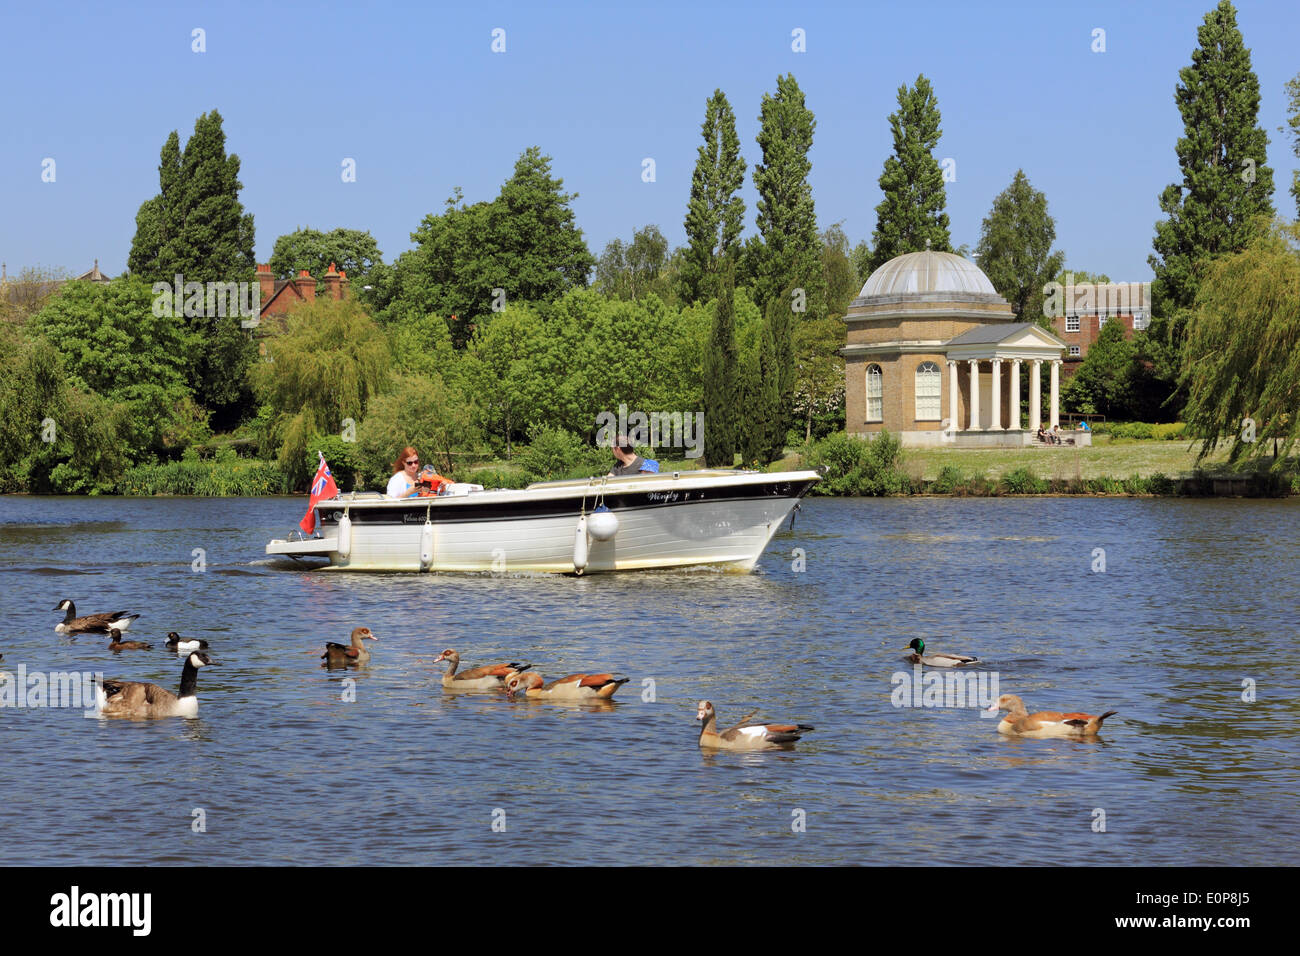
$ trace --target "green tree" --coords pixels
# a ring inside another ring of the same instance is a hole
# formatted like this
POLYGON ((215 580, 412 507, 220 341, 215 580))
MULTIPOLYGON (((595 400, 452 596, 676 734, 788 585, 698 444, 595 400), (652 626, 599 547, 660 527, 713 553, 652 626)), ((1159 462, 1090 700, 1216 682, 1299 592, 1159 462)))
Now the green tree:
MULTIPOLYGON (((1287 83, 1285 88, 1288 98, 1288 123, 1280 131, 1291 136, 1292 143, 1292 150, 1297 159, 1300 159, 1300 74, 1298 74, 1287 83)), ((1300 216, 1300 167, 1292 171, 1292 185, 1290 191, 1296 203, 1297 216, 1300 216)))
POLYGON ((284 279, 295 277, 304 269, 318 279, 326 273, 331 263, 347 274, 351 289, 358 290, 367 282, 369 274, 376 265, 382 264, 382 255, 373 236, 367 231, 339 228, 324 232, 307 227, 278 237, 268 265, 277 277, 284 279))
POLYGON ((978 264, 995 288, 1010 304, 1021 321, 1033 321, 1050 330, 1051 322, 1043 309, 1045 286, 1056 278, 1064 261, 1064 254, 1051 248, 1055 238, 1055 226, 1044 194, 1034 189, 1022 170, 1018 170, 1010 186, 995 198, 990 214, 983 220, 977 252, 978 264))
POLYGON ((1089 414, 1099 413, 1111 418, 1128 418, 1135 398, 1135 380, 1139 373, 1139 355, 1135 345, 1127 336, 1122 321, 1112 320, 1104 325, 1073 378, 1063 387, 1062 396, 1065 405, 1079 412, 1089 414))
POLYGON ((681 269, 682 297, 688 303, 710 298, 715 292, 709 285, 718 272, 720 261, 736 252, 743 227, 744 203, 738 192, 743 185, 746 163, 740 155, 734 114, 722 89, 716 89, 706 104, 706 113, 702 128, 703 143, 698 149, 697 161, 692 177, 691 192, 685 224, 688 243, 681 269))
POLYGON ((663 279, 669 261, 667 240, 656 226, 652 224, 635 231, 632 242, 626 245, 618 238, 609 242, 597 263, 595 285, 605 295, 625 300, 636 300, 652 291, 665 292, 663 279))
POLYGON ((829 227, 821 234, 822 246, 822 270, 827 293, 827 308, 830 315, 838 317, 843 316, 862 285, 854 265, 848 239, 840 224, 836 223, 829 227))
POLYGON ((871 265, 872 255, 870 244, 865 240, 860 240, 858 244, 854 246, 851 256, 859 287, 864 285, 873 270, 871 265))
POLYGON ((554 301, 570 289, 584 287, 595 260, 587 249, 569 203, 578 196, 562 192, 563 181, 550 176, 550 159, 531 146, 519 157, 513 174, 494 201, 466 205, 458 188, 441 215, 428 215, 411 237, 417 247, 399 257, 385 298, 384 320, 412 313, 446 315, 457 347, 463 347, 471 335, 473 322, 511 303, 554 301))
MULTIPOLYGON (((464 354, 466 384, 480 410, 480 421, 485 431, 500 438, 508 459, 512 454, 515 440, 526 432, 538 410, 544 407, 548 398, 544 373, 545 328, 539 315, 527 305, 511 305, 501 312, 485 318, 477 326, 464 354)), ((575 356, 571 354, 568 360, 573 364, 575 356)))
POLYGON ((743 388, 744 412, 740 426, 742 463, 746 465, 765 465, 780 454, 780 447, 773 446, 783 445, 784 432, 776 370, 778 365, 777 348, 771 322, 764 320, 758 331, 758 340, 746 363, 743 388))
POLYGON ((1193 51, 1191 65, 1182 69, 1174 97, 1186 129, 1175 145, 1183 181, 1166 187, 1158 202, 1167 218, 1156 223, 1153 255, 1148 258, 1156 276, 1152 288, 1154 320, 1151 333, 1164 345, 1160 373, 1171 382, 1177 375, 1186 322, 1197 295, 1202 269, 1210 259, 1241 251, 1266 230, 1272 215, 1273 172, 1266 164, 1267 137, 1257 122, 1260 98, 1259 85, 1231 3, 1222 0, 1198 29, 1198 47, 1193 51))
POLYGON ((179 453, 190 442, 206 438, 206 416, 196 414, 186 380, 186 371, 199 344, 183 318, 172 315, 170 309, 157 308, 149 286, 134 277, 123 277, 106 284, 72 281, 31 322, 31 332, 44 338, 59 352, 70 384, 81 391, 94 392, 124 408, 123 454, 133 462, 167 452, 179 453))
POLYGON ((453 477, 481 447, 482 435, 474 421, 473 406, 459 390, 447 384, 440 375, 406 374, 395 375, 388 391, 373 398, 355 436, 367 479, 377 488, 383 488, 392 473, 391 464, 402 448, 409 444, 419 449, 425 463, 431 463, 444 477, 453 477))
POLYGON ((704 359, 703 382, 703 410, 705 426, 704 458, 711 467, 731 468, 734 464, 741 413, 737 343, 735 335, 734 263, 726 261, 717 285, 718 291, 709 343, 704 359))
POLYGON ((1300 438, 1300 256, 1293 242, 1300 237, 1300 227, 1294 226, 1256 238, 1243 252, 1219 258, 1208 265, 1189 324, 1182 384, 1189 390, 1185 413, 1190 432, 1202 439, 1201 457, 1213 450, 1219 441, 1230 441, 1230 459, 1261 457, 1272 450, 1275 442, 1282 444, 1275 465, 1285 460, 1300 438))
MULTIPOLYGON (((757 226, 762 239, 762 251, 755 276, 759 301, 765 304, 779 294, 800 290, 785 301, 786 308, 794 308, 807 317, 820 318, 826 314, 826 292, 821 261, 822 243, 817 230, 815 208, 808 176, 811 170, 810 151, 816 126, 814 113, 806 107, 803 93, 792 74, 777 77, 777 93, 763 95, 759 118, 761 126, 756 140, 762 151, 762 161, 754 166, 754 184, 758 193, 757 226)), ((791 349, 777 334, 778 359, 791 349)), ((791 377, 787 373, 782 379, 787 385, 791 377)))
POLYGON ((286 332, 271 341, 271 361, 259 364, 254 371, 254 385, 258 399, 269 406, 272 421, 270 440, 279 450, 279 462, 297 486, 309 477, 304 467, 310 439, 315 435, 338 433, 346 427, 346 418, 359 423, 364 417, 371 398, 387 388, 393 360, 392 346, 386 335, 354 300, 318 299, 315 303, 296 309, 288 316, 286 332))
MULTIPOLYGON (((193 133, 181 152, 177 133, 173 130, 164 144, 159 165, 160 193, 143 203, 137 215, 137 228, 128 260, 130 274, 149 282, 174 284, 178 275, 186 282, 237 282, 254 280, 254 216, 245 213, 238 197, 240 160, 236 154, 227 155, 221 115, 214 110, 197 118, 193 133)), ((211 409, 221 427, 235 424, 249 408, 247 376, 255 351, 248 336, 241 332, 233 318, 204 313, 189 317, 191 330, 198 334, 203 344, 190 367, 189 383, 198 398, 211 409)))
POLYGON ((846 326, 837 316, 799 323, 795 331, 796 373, 794 395, 794 411, 801 419, 804 426, 805 442, 813 437, 814 423, 820 417, 838 417, 837 427, 841 430, 844 426, 845 373, 843 358, 839 351, 846 343, 846 326))
POLYGON ((900 86, 897 95, 899 109, 889 116, 894 152, 885 162, 879 185, 885 197, 876 208, 877 218, 868 273, 898 255, 925 250, 950 251, 949 220, 942 171, 933 154, 941 135, 941 119, 936 97, 927 78, 920 74, 914 87, 900 86))

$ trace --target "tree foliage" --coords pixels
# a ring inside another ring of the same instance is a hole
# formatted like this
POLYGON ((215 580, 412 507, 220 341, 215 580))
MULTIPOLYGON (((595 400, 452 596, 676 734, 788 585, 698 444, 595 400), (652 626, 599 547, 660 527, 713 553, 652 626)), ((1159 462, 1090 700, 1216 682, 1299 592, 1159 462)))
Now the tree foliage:
POLYGON ((1181 69, 1174 97, 1186 129, 1175 145, 1183 180, 1165 187, 1158 202, 1167 219, 1157 222, 1150 263, 1156 276, 1152 289, 1153 307, 1157 320, 1152 330, 1165 346, 1164 374, 1173 377, 1184 338, 1185 323, 1196 298, 1205 264, 1219 256, 1239 252, 1266 229, 1272 216, 1273 171, 1266 164, 1267 137, 1257 121, 1260 101, 1259 83, 1251 65, 1251 56, 1237 27, 1235 7, 1227 0, 1222 0, 1198 29, 1198 47, 1193 51, 1191 65, 1181 69))
POLYGON ((656 225, 651 224, 635 231, 631 243, 625 244, 619 239, 610 240, 596 265, 595 287, 605 295, 624 300, 636 300, 653 291, 663 297, 670 293, 667 271, 669 263, 668 242, 656 225))
MULTIPOLYGON (((806 107, 803 93, 792 74, 777 77, 777 93, 763 95, 759 117, 761 125, 757 140, 762 152, 762 161, 754 166, 753 182, 758 193, 757 226, 763 241, 754 276, 758 300, 766 305, 773 298, 794 289, 802 289, 805 315, 816 318, 826 315, 826 293, 821 261, 822 244, 818 234, 814 202, 808 176, 811 170, 810 151, 816 124, 813 112, 806 107)), ((776 344, 779 353, 789 349, 778 337, 776 344)))
POLYGON ((1284 460, 1300 438, 1300 256, 1293 242, 1300 237, 1300 230, 1293 226, 1255 239, 1244 251, 1209 263, 1188 326, 1182 382, 1188 389, 1185 417, 1190 431, 1202 439, 1201 456, 1210 452, 1220 440, 1229 440, 1231 459, 1257 457, 1270 453, 1273 439, 1281 442, 1279 461, 1284 460))
POLYGON ((850 248, 849 241, 840 224, 836 223, 827 228, 821 235, 822 249, 821 254, 823 275, 827 293, 827 310, 829 315, 836 317, 843 316, 860 289, 862 282, 858 275, 850 248))
MULTIPOLYGON (((1288 117, 1287 126, 1280 131, 1290 136, 1295 157, 1300 161, 1300 72, 1294 77, 1285 86, 1288 99, 1288 117)), ((1292 171, 1292 183, 1290 191, 1296 204, 1297 216, 1300 217, 1300 167, 1292 171)))
POLYGON ((1021 321, 1033 321, 1050 330, 1052 324, 1042 308, 1046 285, 1055 279, 1064 261, 1064 254, 1051 248, 1055 238, 1055 224, 1049 213, 1045 194, 1034 189, 1022 170, 1017 170, 1011 184, 995 198, 989 215, 983 220, 977 252, 979 265, 995 288, 1010 304, 1021 321))
POLYGON ((391 345, 386 335, 355 301, 320 299, 294 311, 288 316, 286 332, 272 341, 271 360, 258 365, 253 376, 257 397, 269 407, 272 420, 270 439, 279 450, 279 461, 297 483, 306 478, 303 464, 312 435, 337 433, 346 427, 345 419, 360 422, 372 397, 386 388, 393 360, 391 345))
POLYGON ((704 449, 705 460, 712 467, 733 468, 742 411, 738 356, 735 329, 734 285, 735 265, 729 261, 725 264, 717 286, 718 296, 714 304, 714 315, 708 347, 704 357, 703 406, 706 439, 704 449))
POLYGON ((884 198, 876 208, 877 218, 868 273, 896 256, 929 248, 935 251, 952 251, 942 170, 933 155, 941 134, 941 119, 936 97, 929 81, 924 75, 919 75, 914 87, 900 86, 897 95, 899 109, 889 116, 894 153, 886 159, 879 182, 884 198))
POLYGON ((698 149, 697 161, 692 176, 691 192, 685 222, 688 243, 681 269, 682 297, 687 303, 709 298, 717 291, 710 286, 719 269, 721 260, 737 253, 745 209, 739 190, 743 186, 746 163, 740 154, 734 114, 722 89, 716 89, 706 104, 706 115, 701 129, 704 142, 698 149))
POLYGON ((277 277, 284 279, 295 277, 304 269, 318 279, 327 272, 330 265, 335 264, 338 270, 346 273, 351 287, 358 290, 365 284, 372 269, 382 263, 382 255, 373 236, 367 231, 339 228, 324 232, 307 227, 278 237, 268 264, 277 277))

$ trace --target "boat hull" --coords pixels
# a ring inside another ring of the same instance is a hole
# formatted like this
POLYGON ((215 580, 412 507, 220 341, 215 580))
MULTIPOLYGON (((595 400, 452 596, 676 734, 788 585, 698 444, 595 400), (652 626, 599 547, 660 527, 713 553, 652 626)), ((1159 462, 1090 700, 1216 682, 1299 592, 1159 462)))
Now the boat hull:
POLYGON ((318 504, 322 538, 296 542, 271 542, 267 553, 329 558, 330 569, 366 571, 455 571, 585 573, 712 565, 742 571, 751 569, 783 521, 819 476, 814 472, 776 474, 715 472, 672 476, 645 476, 535 485, 520 491, 477 492, 462 496, 389 501, 378 497, 341 498, 318 504), (591 515, 599 504, 609 509, 618 520, 617 531, 606 541, 578 531, 580 518, 591 515), (346 514, 347 524, 345 554, 340 549, 340 523, 346 514))

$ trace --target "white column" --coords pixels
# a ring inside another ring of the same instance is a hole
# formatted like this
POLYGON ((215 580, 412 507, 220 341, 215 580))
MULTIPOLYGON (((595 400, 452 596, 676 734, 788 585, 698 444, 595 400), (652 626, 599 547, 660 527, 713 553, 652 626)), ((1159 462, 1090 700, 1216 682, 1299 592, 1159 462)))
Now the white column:
POLYGON ((1059 423, 1059 369, 1062 364, 1061 360, 1052 360, 1050 376, 1050 427, 1055 428, 1059 423))
POLYGON ((979 360, 970 360, 970 420, 969 429, 973 431, 980 430, 979 419, 979 360))
POLYGON ((949 360, 947 364, 949 373, 949 404, 949 429, 954 433, 959 430, 958 413, 958 374, 956 361, 949 360))
POLYGON ((1041 360, 1032 360, 1030 382, 1029 411, 1029 430, 1036 433, 1041 424, 1041 375, 1040 370, 1041 360))
POLYGON ((992 385, 991 394, 992 398, 991 421, 991 430, 1002 430, 1001 417, 1001 360, 995 358, 991 360, 992 370, 992 385))
POLYGON ((1016 359, 1011 362, 1009 428, 1019 430, 1021 426, 1020 409, 1020 368, 1021 360, 1016 359))

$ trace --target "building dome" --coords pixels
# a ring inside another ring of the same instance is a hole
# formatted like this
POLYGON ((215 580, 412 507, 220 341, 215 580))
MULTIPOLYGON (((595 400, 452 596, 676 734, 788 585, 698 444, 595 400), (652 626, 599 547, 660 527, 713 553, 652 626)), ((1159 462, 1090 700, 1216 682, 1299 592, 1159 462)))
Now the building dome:
POLYGON ((997 296, 996 290, 988 278, 974 262, 953 253, 926 250, 902 255, 891 259, 873 272, 862 288, 859 297, 894 296, 914 294, 944 294, 997 296))

